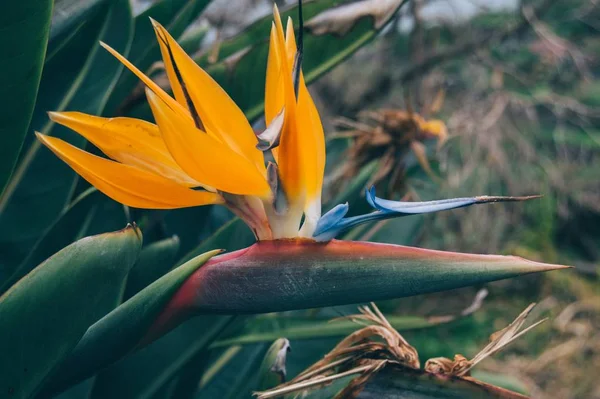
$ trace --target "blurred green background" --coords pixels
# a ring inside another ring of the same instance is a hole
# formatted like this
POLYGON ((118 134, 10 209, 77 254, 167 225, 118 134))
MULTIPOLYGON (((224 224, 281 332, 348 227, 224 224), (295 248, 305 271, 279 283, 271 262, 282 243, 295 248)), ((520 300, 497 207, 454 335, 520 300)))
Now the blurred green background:
MULTIPOLYGON (((356 120, 361 112, 383 108, 408 109, 426 113, 442 90, 446 100, 434 117, 446 122, 450 138, 439 151, 430 151, 430 161, 440 181, 408 173, 403 190, 392 194, 426 199, 485 194, 523 195, 542 194, 542 199, 518 205, 479 207, 384 223, 372 228, 371 240, 393 242, 398 233, 422 247, 484 253, 512 253, 539 260, 574 265, 574 271, 544 274, 491 284, 482 310, 469 319, 437 329, 435 337, 417 332, 404 334, 424 358, 438 354, 450 357, 455 353, 472 355, 487 342, 488 335, 505 325, 529 302, 539 302, 536 312, 552 318, 496 357, 483 363, 480 370, 511 375, 522 381, 536 398, 599 398, 600 386, 593 371, 600 366, 600 284, 597 277, 600 254, 600 63, 600 5, 586 1, 448 1, 419 1, 406 8, 397 25, 373 45, 364 49, 312 87, 322 101, 318 102, 327 123, 340 116, 356 120), (420 224, 413 231, 410 223, 420 224)), ((398 300, 386 305, 401 314, 437 314, 464 306, 477 290, 469 288, 440 294, 398 300)))

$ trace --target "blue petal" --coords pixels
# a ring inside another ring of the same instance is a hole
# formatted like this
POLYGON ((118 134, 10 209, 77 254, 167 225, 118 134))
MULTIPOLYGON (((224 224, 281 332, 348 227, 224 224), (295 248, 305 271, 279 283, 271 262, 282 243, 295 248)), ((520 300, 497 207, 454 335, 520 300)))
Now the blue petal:
POLYGON ((393 212, 399 216, 428 213, 465 207, 473 204, 492 201, 481 201, 481 198, 492 198, 490 197, 470 197, 421 202, 397 201, 386 200, 375 196, 375 191, 373 186, 367 191, 366 195, 368 203, 374 208, 384 212, 393 212))
POLYGON ((540 196, 514 197, 488 196, 469 197, 421 202, 392 201, 376 197, 374 186, 366 191, 367 202, 376 210, 372 213, 346 218, 345 216, 348 211, 348 204, 340 204, 333 208, 322 217, 319 221, 313 237, 318 241, 327 241, 333 239, 341 232, 357 225, 367 222, 418 214, 428 213, 459 208, 475 204, 498 202, 520 201, 538 198, 540 196))
POLYGON ((370 213, 341 219, 336 223, 331 225, 326 229, 322 229, 321 231, 316 230, 313 238, 318 241, 328 241, 334 238, 343 231, 353 227, 370 221, 374 221, 392 218, 396 216, 392 215, 394 214, 378 211, 370 213))
POLYGON ((344 217, 347 214, 349 207, 347 203, 339 204, 323 215, 321 217, 318 222, 313 236, 316 236, 328 230, 339 223, 344 217))

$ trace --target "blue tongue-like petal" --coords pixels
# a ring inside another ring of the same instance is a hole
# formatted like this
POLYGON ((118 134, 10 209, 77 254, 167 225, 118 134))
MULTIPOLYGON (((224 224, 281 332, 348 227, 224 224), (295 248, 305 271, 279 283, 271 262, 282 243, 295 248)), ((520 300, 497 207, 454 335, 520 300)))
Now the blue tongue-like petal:
POLYGON ((345 216, 348 211, 348 204, 339 204, 321 217, 318 223, 313 237, 318 241, 328 241, 334 238, 341 232, 357 225, 367 222, 418 214, 428 213, 459 208, 477 204, 499 202, 506 202, 521 201, 538 198, 539 196, 510 197, 498 196, 480 196, 420 202, 394 201, 384 199, 376 197, 374 186, 366 191, 366 196, 367 202, 376 210, 370 213, 346 218, 345 216))
POLYGON ((343 204, 338 204, 333 208, 323 215, 320 218, 315 231, 316 232, 320 230, 323 231, 327 230, 330 227, 337 224, 347 213, 349 209, 348 202, 343 204))

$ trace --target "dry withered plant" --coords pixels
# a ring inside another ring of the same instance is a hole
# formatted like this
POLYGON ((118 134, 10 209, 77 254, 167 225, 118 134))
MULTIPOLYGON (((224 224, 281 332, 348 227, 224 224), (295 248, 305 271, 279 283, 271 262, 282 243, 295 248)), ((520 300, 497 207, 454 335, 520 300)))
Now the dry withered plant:
POLYGON ((385 181, 384 190, 388 196, 403 192, 404 187, 407 156, 412 153, 423 170, 434 180, 440 180, 432 169, 428 159, 426 143, 432 140, 437 140, 437 148, 441 147, 447 139, 448 134, 445 123, 438 119, 428 119, 428 115, 438 112, 443 103, 445 95, 444 90, 440 90, 432 102, 424 111, 422 115, 413 111, 409 99, 407 109, 393 109, 385 108, 374 110, 368 110, 359 112, 356 120, 343 117, 339 118, 334 122, 339 131, 329 136, 330 139, 349 138, 352 142, 347 150, 344 164, 334 173, 341 178, 334 180, 338 182, 349 181, 373 160, 377 160, 378 164, 376 171, 365 186, 369 187, 385 181))
MULTIPOLYGON (((509 344, 547 319, 541 320, 523 329, 527 317, 536 304, 530 304, 510 325, 490 336, 490 343, 471 359, 459 354, 455 355, 454 360, 441 357, 428 359, 421 370, 417 351, 391 325, 375 304, 359 307, 360 314, 343 317, 365 326, 349 335, 320 360, 289 381, 269 390, 254 393, 260 399, 275 398, 290 394, 300 394, 329 385, 335 381, 350 376, 355 376, 347 386, 337 393, 336 398, 350 398, 361 397, 361 393, 382 370, 394 371, 396 379, 430 378, 442 390, 466 389, 492 392, 502 398, 522 398, 526 396, 484 383, 469 376, 471 369, 483 360, 505 348, 509 344), (463 383, 457 386, 456 381, 463 383)), ((419 384, 413 384, 412 389, 421 389, 419 384)))

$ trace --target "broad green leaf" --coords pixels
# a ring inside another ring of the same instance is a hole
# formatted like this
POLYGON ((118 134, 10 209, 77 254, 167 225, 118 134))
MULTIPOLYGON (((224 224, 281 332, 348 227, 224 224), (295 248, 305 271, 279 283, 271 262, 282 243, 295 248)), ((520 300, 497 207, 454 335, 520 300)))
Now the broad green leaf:
MULTIPOLYGON (((0 287, 0 292, 6 291, 9 287, 50 256, 66 246, 88 234, 89 225, 92 221, 103 195, 94 189, 90 189, 83 193, 62 213, 48 230, 33 247, 26 258, 13 273, 0 287)), ((122 217, 121 220, 114 220, 122 226, 126 222, 122 217)))
POLYGON ((268 348, 268 344, 256 344, 242 347, 233 357, 220 364, 216 374, 202 386, 194 397, 197 398, 218 398, 227 399, 250 398, 252 393, 256 388, 259 369, 262 361, 268 348))
POLYGON ((179 256, 188 252, 199 244, 203 238, 214 233, 222 225, 216 225, 209 220, 210 215, 212 210, 219 207, 208 205, 204 206, 169 210, 136 210, 134 214, 138 213, 141 217, 135 215, 135 220, 148 219, 150 230, 156 232, 156 239, 161 239, 168 236, 177 235, 180 241, 179 256))
MULTIPOLYGON (((147 347, 119 361, 99 374, 94 387, 94 397, 113 397, 122 393, 125 397, 148 398, 158 395, 161 389, 184 369, 191 366, 190 363, 216 339, 225 327, 229 327, 233 321, 231 316, 207 317, 201 316, 188 321, 147 347)), ((238 219, 234 219, 225 225, 177 263, 182 264, 191 259, 214 248, 226 248, 237 249, 250 244, 254 241, 252 234, 243 222, 238 219)))
POLYGON ((74 348, 89 326, 114 308, 120 300, 128 271, 135 261, 141 246, 141 233, 133 226, 117 232, 84 238, 60 251, 40 265, 0 297, 0 318, 4 327, 0 331, 0 350, 3 355, 0 359, 0 385, 3 395, 7 393, 10 398, 28 398, 35 394, 46 377, 74 348))
POLYGON ((90 399, 115 398, 120 397, 124 398, 149 399, 155 397, 166 384, 192 361, 195 355, 204 353, 212 341, 217 338, 230 323, 232 318, 228 317, 207 316, 193 319, 146 347, 123 359, 99 373, 96 377, 90 399))
POLYGON ((161 331, 149 330, 157 318, 161 318, 165 306, 186 279, 220 250, 215 250, 196 257, 170 272, 141 291, 91 326, 67 359, 49 381, 42 392, 48 394, 59 392, 80 381, 92 375, 99 370, 104 368, 135 348, 144 346, 161 331))
POLYGON ((50 32, 50 42, 56 40, 63 35, 67 34, 105 3, 109 0, 88 0, 84 1, 78 0, 55 0, 52 15, 52 22, 50 32))
POLYGON ((0 60, 0 97, 2 101, 0 108, 0 196, 4 190, 10 178, 15 165, 31 120, 38 90, 43 63, 46 52, 52 7, 52 0, 20 0, 18 1, 4 1, 0 7, 0 46, 2 53, 0 60))
POLYGON ((178 42, 185 52, 191 55, 198 51, 202 42, 209 31, 209 28, 206 26, 199 25, 197 26, 191 27, 187 30, 184 33, 178 40, 178 42))
POLYGON ((179 240, 177 236, 169 238, 153 243, 143 248, 136 264, 132 269, 129 275, 124 296, 126 300, 165 274, 172 268, 175 263, 175 258, 178 252, 179 246, 179 240))
POLYGON ((99 40, 107 41, 126 53, 129 46, 131 34, 131 12, 128 0, 112 0, 106 12, 98 12, 94 18, 83 25, 76 35, 45 64, 37 103, 29 134, 30 139, 11 181, 0 200, 0 225, 4 226, 0 233, 0 266, 7 275, 22 261, 32 246, 53 222, 70 200, 76 177, 75 173, 52 153, 32 137, 35 130, 64 139, 80 147, 85 146, 85 139, 66 128, 50 123, 45 112, 51 110, 75 110, 93 114, 100 114, 122 68, 119 62, 97 44, 99 40))
POLYGON ((454 398, 459 399, 491 398, 506 399, 526 399, 527 397, 515 392, 510 391, 469 378, 451 377, 429 373, 424 371, 405 368, 398 366, 388 365, 382 370, 372 376, 365 385, 363 389, 355 395, 348 396, 363 399, 375 399, 398 398, 398 392, 402 392, 402 398, 413 399, 454 398))
POLYGON ((205 374, 213 365, 210 350, 204 349, 196 354, 177 375, 177 376, 167 383, 153 398, 177 399, 188 398, 193 398, 199 387, 199 383, 205 374))

